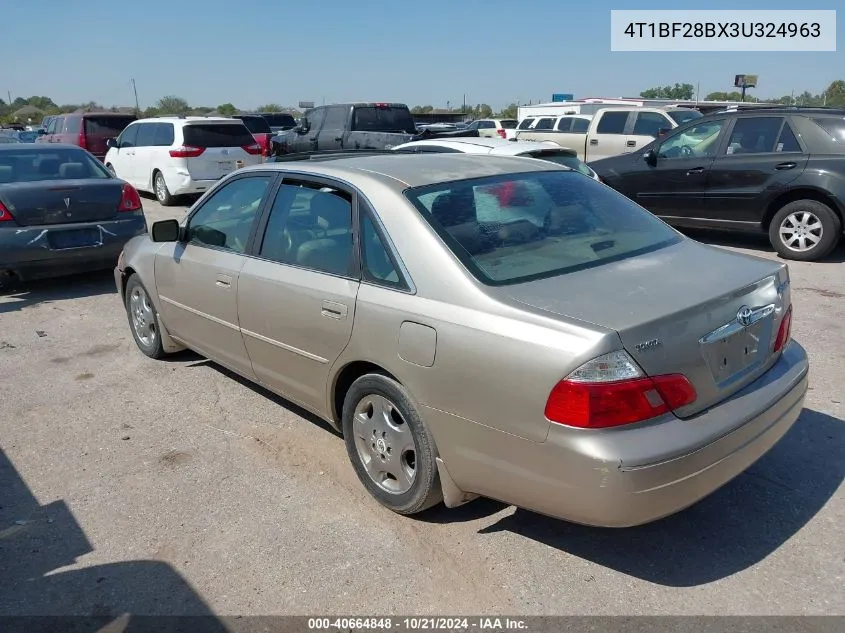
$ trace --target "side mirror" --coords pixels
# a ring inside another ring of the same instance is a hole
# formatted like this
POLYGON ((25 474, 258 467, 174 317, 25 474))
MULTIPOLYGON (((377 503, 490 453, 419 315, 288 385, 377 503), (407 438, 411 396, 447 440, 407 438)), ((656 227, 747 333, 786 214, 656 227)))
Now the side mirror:
POLYGON ((297 126, 295 130, 297 134, 304 134, 308 132, 310 128, 310 125, 308 121, 304 119, 302 119, 297 126))
POLYGON ((671 131, 671 128, 666 127, 668 128, 662 128, 658 130, 658 135, 656 137, 661 138, 671 131))
POLYGON ((119 144, 115 138, 108 138, 106 141, 106 146, 109 148, 119 148, 119 144))
POLYGON ((648 164, 652 166, 656 166, 658 156, 656 150, 650 149, 643 154, 643 160, 648 164))
POLYGON ((178 220, 174 219, 156 221, 152 225, 150 233, 151 237, 154 242, 175 242, 179 240, 180 234, 180 228, 178 220))

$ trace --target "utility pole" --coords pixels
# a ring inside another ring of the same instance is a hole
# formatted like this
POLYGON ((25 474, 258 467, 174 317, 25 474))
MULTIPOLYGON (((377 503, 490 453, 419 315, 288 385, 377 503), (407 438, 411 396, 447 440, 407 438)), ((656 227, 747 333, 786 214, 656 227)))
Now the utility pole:
POLYGON ((134 78, 131 78, 131 81, 133 89, 135 100, 136 109, 136 113, 140 113, 140 110, 138 97, 137 93, 136 84, 134 78))
POLYGON ((700 91, 700 82, 697 82, 696 89, 696 103, 697 105, 699 101, 700 91))
POLYGON ((8 103, 11 107, 12 101, 11 92, 9 91, 7 91, 7 95, 9 100, 8 103))

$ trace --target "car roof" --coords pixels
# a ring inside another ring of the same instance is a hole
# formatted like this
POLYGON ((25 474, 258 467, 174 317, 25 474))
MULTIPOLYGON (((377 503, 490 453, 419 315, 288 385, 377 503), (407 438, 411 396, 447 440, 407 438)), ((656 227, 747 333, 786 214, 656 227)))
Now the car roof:
POLYGON ((535 171, 566 171, 565 167, 550 162, 532 161, 510 156, 487 156, 482 160, 475 154, 456 153, 408 154, 388 152, 382 154, 336 158, 326 161, 309 161, 276 163, 270 162, 238 170, 239 172, 260 170, 291 171, 331 177, 354 182, 363 178, 375 180, 399 190, 409 187, 418 187, 464 179, 485 177, 535 171))
POLYGON ((170 115, 166 116, 151 117, 137 120, 132 123, 142 122, 146 123, 151 122, 173 122, 196 123, 209 123, 243 124, 241 120, 230 117, 214 117, 192 116, 185 116, 170 115))
MULTIPOLYGON (((20 146, 15 147, 15 151, 47 152, 57 149, 67 149, 76 150, 82 152, 87 151, 75 144, 59 143, 52 143, 48 144, 44 143, 20 143, 20 146)), ((3 149, 8 149, 4 147, 3 149)))
POLYGON ((538 150, 552 150, 559 149, 568 153, 575 151, 568 148, 564 148, 551 141, 543 142, 526 140, 522 141, 512 141, 500 138, 486 137, 469 137, 467 138, 445 139, 430 139, 410 142, 395 147, 396 150, 421 146, 429 146, 451 148, 469 153, 488 153, 515 156, 526 152, 538 150))

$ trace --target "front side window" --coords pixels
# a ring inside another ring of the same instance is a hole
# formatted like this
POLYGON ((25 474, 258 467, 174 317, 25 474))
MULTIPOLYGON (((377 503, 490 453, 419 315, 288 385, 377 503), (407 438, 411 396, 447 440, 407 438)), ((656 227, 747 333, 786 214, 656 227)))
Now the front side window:
POLYGON ((141 125, 142 124, 135 124, 127 127, 120 135, 118 139, 118 146, 121 148, 130 148, 136 146, 138 131, 141 125))
POLYGON ((286 181, 279 190, 273 203, 259 253, 261 257, 280 263, 299 266, 318 271, 347 277, 351 272, 353 245, 351 196, 344 191, 320 184, 301 181, 286 181))
POLYGON ((775 151, 775 144, 779 136, 784 121, 783 117, 748 117, 738 119, 734 125, 726 151, 728 155, 738 154, 769 153, 775 151))
POLYGON ((136 142, 136 147, 148 147, 154 144, 155 131, 157 124, 153 123, 143 123, 138 126, 138 130, 136 142))
POLYGON ((322 129, 331 130, 344 130, 346 127, 348 115, 348 107, 330 107, 326 109, 326 118, 322 129))
POLYGON ((726 120, 719 120, 711 120, 693 125, 667 138, 659 147, 657 151, 660 158, 665 159, 699 157, 712 157, 716 155, 720 135, 726 120))
POLYGON ((410 189, 405 192, 406 197, 442 238, 445 244, 478 280, 489 285, 505 285, 559 275, 652 251, 678 242, 682 239, 675 231, 627 198, 592 179, 571 171, 535 171, 451 182, 410 189))
POLYGON ((187 232, 188 241, 197 245, 217 247, 239 253, 244 253, 251 233, 253 224, 273 178, 273 174, 261 174, 237 179, 224 185, 210 196, 207 200, 189 220, 187 232))

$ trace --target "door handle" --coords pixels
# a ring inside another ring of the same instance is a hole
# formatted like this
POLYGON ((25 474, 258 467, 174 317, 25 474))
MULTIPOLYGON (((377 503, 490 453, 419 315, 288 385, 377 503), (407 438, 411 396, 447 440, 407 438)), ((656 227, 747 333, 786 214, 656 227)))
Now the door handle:
POLYGON ((219 273, 216 278, 216 286, 228 289, 231 287, 232 278, 230 275, 219 273))
POLYGON ((596 139, 592 139, 589 141, 590 145, 596 145, 598 144, 598 140, 596 139))
POLYGON ((786 170, 791 169, 797 166, 797 163, 793 162, 786 162, 776 165, 775 168, 777 170, 786 170))
POLYGON ((348 311, 348 307, 344 304, 339 303, 327 300, 323 300, 321 308, 321 315, 326 317, 340 320, 346 318, 348 311))
POLYGON ((336 137, 333 139, 337 142, 342 142, 343 138, 344 137, 336 137))
POLYGON ((688 170, 685 175, 695 175, 700 174, 704 172, 704 168, 702 167, 699 167, 688 170))
POLYGON ((630 140, 625 144, 629 147, 635 147, 636 145, 636 141, 630 140))

